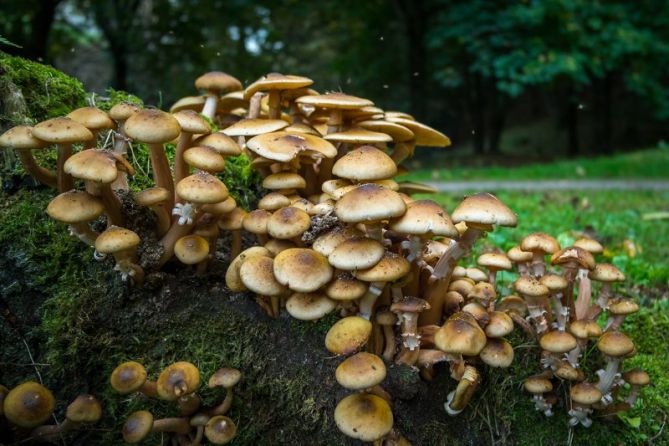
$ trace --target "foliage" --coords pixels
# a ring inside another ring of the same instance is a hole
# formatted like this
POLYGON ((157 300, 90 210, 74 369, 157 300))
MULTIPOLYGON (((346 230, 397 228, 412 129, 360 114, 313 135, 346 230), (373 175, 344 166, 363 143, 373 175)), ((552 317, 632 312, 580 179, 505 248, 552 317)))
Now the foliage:
POLYGON ((253 210, 260 196, 260 177, 256 170, 252 170, 250 160, 245 154, 235 157, 227 157, 224 172, 220 175, 221 179, 227 186, 232 196, 237 202, 238 205, 247 210, 253 210))

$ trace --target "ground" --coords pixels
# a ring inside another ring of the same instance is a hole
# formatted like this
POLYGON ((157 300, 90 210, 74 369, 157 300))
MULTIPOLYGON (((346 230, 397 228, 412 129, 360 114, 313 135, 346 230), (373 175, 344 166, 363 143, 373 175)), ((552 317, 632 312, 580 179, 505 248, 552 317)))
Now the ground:
MULTIPOLYGON (((275 321, 266 317, 247 294, 231 294, 224 286, 222 274, 228 261, 226 238, 219 245, 220 256, 209 275, 194 278, 189 270, 173 265, 163 274, 151 276, 143 289, 130 288, 112 271, 110 262, 94 262, 91 251, 67 234, 66 227, 47 218, 44 209, 54 193, 18 179, 0 194, 0 312, 6 316, 0 323, 0 383, 10 387, 26 380, 41 378, 57 397, 60 420, 65 406, 77 393, 94 393, 103 403, 105 418, 94 428, 68 438, 68 444, 120 445, 119 429, 128 413, 144 407, 161 417, 174 411, 168 404, 115 394, 108 384, 108 375, 117 364, 129 359, 142 361, 153 378, 169 363, 181 359, 196 363, 205 379, 219 366, 238 367, 244 375, 230 413, 240 429, 234 444, 348 444, 333 423, 334 404, 347 394, 334 382, 334 369, 340 361, 325 350, 322 340, 334 317, 315 323, 300 322, 283 315, 275 321)), ((483 383, 470 407, 457 418, 446 417, 442 404, 454 384, 442 370, 431 383, 419 381, 411 370, 391 366, 386 388, 399 397, 395 400, 396 425, 416 445, 446 444, 551 445, 566 444, 596 446, 614 444, 669 444, 665 424, 669 408, 668 350, 669 322, 667 241, 669 237, 666 221, 643 220, 644 213, 666 210, 669 194, 665 192, 499 193, 500 197, 519 213, 519 229, 496 231, 481 244, 481 250, 490 242, 507 249, 525 233, 537 230, 551 231, 565 243, 582 231, 598 237, 610 247, 605 256, 625 270, 631 281, 619 291, 638 300, 643 308, 624 325, 637 344, 638 354, 627 363, 649 371, 654 385, 644 391, 637 407, 618 420, 597 420, 591 429, 568 430, 563 408, 550 420, 537 413, 521 387, 523 379, 539 370, 534 345, 518 333, 511 338, 518 359, 509 371, 484 371, 483 383)), ((240 159, 229 179, 236 182, 238 194, 246 191, 253 182, 246 174, 249 167, 240 159)), ((450 211, 461 197, 441 194, 435 198, 450 211)), ((202 394, 207 404, 218 400, 222 393, 204 388, 202 394)), ((0 444, 9 442, 9 430, 0 423, 0 444)), ((239 202, 252 201, 253 196, 242 195, 239 202)))

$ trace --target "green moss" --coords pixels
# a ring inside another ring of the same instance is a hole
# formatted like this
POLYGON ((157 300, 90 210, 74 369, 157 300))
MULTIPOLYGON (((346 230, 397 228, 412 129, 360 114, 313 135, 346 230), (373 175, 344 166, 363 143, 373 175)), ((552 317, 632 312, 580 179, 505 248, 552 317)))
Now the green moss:
POLYGON ((227 186, 231 194, 240 206, 247 210, 252 210, 262 194, 260 186, 261 181, 259 174, 251 168, 250 160, 245 154, 235 157, 230 157, 226 158, 225 170, 221 175, 221 179, 227 186))

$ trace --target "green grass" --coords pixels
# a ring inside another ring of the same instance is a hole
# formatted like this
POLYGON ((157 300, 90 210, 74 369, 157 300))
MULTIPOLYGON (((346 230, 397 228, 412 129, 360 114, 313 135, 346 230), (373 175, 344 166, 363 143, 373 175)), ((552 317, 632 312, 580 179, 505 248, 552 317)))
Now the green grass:
POLYGON ((476 167, 444 165, 434 169, 428 169, 422 168, 401 178, 420 181, 487 180, 576 179, 632 178, 641 179, 669 179, 669 145, 661 142, 656 148, 628 153, 592 158, 581 158, 570 160, 559 161, 547 164, 530 164, 518 167, 493 166, 483 167, 476 167))

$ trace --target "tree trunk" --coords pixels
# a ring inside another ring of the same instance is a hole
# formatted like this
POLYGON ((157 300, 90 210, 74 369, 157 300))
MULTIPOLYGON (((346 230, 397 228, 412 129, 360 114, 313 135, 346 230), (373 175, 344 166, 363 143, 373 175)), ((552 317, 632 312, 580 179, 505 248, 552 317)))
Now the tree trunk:
POLYGON ((579 108, 579 102, 573 86, 569 86, 566 96, 568 97, 564 109, 564 116, 567 133, 567 143, 566 152, 569 157, 574 157, 578 155, 580 151, 579 140, 579 122, 578 118, 579 108))
POLYGON ((400 11, 400 20, 404 24, 407 40, 408 62, 408 70, 411 106, 411 112, 420 119, 424 119, 426 110, 425 104, 427 87, 426 84, 430 78, 426 74, 426 59, 425 36, 427 32, 427 15, 423 1, 401 0, 396 0, 397 9, 400 11))
POLYGON ((17 54, 30 59, 41 61, 48 61, 48 40, 50 32, 54 19, 56 9, 61 0, 44 0, 36 2, 37 9, 30 19, 30 28, 22 49, 17 52, 17 54))
POLYGON ((489 126, 488 143, 487 150, 489 154, 500 154, 500 147, 501 136, 506 122, 507 108, 509 104, 509 98, 497 89, 495 80, 493 79, 491 83, 490 93, 491 101, 489 126))

